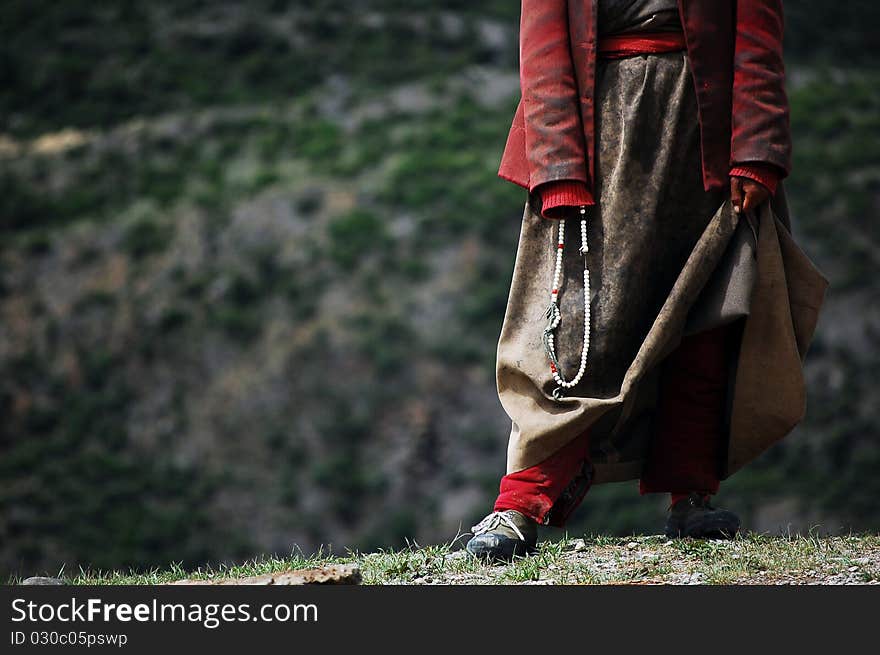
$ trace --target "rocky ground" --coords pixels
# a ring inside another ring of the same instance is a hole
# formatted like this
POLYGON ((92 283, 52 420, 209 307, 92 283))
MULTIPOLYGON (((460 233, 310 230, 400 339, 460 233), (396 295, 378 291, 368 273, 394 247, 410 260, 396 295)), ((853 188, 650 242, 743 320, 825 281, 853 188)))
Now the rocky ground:
POLYGON ((422 547, 414 543, 403 549, 366 553, 350 552, 343 556, 317 554, 309 557, 263 558, 240 565, 187 571, 179 567, 142 573, 85 571, 73 576, 57 575, 66 584, 329 584, 406 585, 566 584, 777 585, 825 585, 880 584, 880 536, 782 537, 748 534, 731 541, 671 540, 661 536, 599 537, 569 537, 541 543, 537 554, 505 565, 484 565, 460 548, 466 536, 450 544, 422 547))

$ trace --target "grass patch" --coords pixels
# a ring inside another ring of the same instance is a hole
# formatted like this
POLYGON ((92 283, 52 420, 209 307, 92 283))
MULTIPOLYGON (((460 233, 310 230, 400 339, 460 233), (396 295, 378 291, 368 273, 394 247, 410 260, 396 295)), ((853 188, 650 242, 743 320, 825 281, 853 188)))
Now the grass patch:
POLYGON ((635 536, 612 538, 595 535, 576 538, 566 535, 559 539, 541 542, 537 554, 503 565, 484 565, 457 548, 463 540, 423 547, 413 541, 399 549, 383 549, 367 553, 349 551, 338 555, 320 550, 310 556, 297 551, 285 557, 267 556, 236 563, 187 570, 180 564, 138 572, 82 570, 72 575, 63 570, 59 574, 71 584, 161 584, 183 579, 208 580, 241 578, 333 564, 353 563, 359 565, 365 585, 418 584, 797 584, 834 583, 859 584, 880 582, 880 537, 873 535, 771 537, 748 533, 731 541, 668 540, 658 536, 635 536))

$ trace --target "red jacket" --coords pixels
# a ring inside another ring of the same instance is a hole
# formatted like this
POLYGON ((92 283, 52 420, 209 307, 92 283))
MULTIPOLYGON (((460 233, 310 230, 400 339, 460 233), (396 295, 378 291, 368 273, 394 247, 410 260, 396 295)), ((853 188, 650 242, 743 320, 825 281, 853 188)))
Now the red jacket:
MULTIPOLYGON (((699 111, 704 188, 708 191, 727 187, 730 174, 751 170, 753 179, 783 178, 791 171, 791 146, 788 102, 784 87, 784 69, 782 55, 783 17, 782 0, 678 0, 699 111)), ((522 0, 519 41, 521 98, 512 123, 497 175, 532 191, 540 184, 557 181, 569 181, 555 188, 584 189, 589 196, 594 175, 594 89, 597 37, 595 0, 522 0)))

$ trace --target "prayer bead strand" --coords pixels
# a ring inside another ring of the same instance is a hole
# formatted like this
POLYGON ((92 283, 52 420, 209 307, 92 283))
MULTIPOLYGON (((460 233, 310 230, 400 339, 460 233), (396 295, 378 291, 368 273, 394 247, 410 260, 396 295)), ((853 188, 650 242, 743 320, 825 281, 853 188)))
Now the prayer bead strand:
POLYGON ((554 340, 554 332, 562 320, 558 304, 559 293, 563 280, 563 261, 565 226, 565 219, 558 219, 556 251, 556 258, 550 304, 545 314, 549 322, 544 331, 543 339, 546 351, 550 360, 550 370, 558 386, 553 392, 553 397, 558 400, 562 397, 564 389, 573 387, 581 381, 586 370, 590 339, 590 278, 585 256, 588 252, 586 206, 580 206, 581 247, 579 251, 584 257, 584 332, 579 370, 572 380, 567 381, 562 377, 561 368, 556 352, 554 340))

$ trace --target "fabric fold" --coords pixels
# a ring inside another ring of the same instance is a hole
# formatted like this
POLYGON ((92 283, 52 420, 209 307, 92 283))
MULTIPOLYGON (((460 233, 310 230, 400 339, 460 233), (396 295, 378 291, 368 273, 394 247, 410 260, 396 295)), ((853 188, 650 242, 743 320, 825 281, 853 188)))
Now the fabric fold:
MULTIPOLYGON (((700 173, 700 143, 692 81, 684 52, 600 62, 597 68, 597 204, 589 209, 590 251, 585 258, 577 254, 574 242, 563 254, 563 281, 559 302, 563 320, 556 332, 557 354, 566 380, 578 369, 583 331, 582 279, 584 259, 590 268, 592 283, 592 336, 585 378, 559 401, 552 398, 555 384, 541 340, 556 254, 554 249, 556 222, 544 219, 532 193, 525 203, 510 292, 497 348, 496 382, 499 398, 511 421, 506 472, 522 470, 544 460, 589 428, 593 484, 640 477, 655 430, 660 365, 685 335, 743 319, 743 340, 734 348, 726 416, 727 456, 722 470, 725 478, 787 433, 803 416, 804 387, 801 360, 812 336, 828 282, 790 238, 787 208, 781 183, 771 205, 765 202, 757 215, 737 215, 724 192, 705 192, 700 173)), ((568 218, 567 234, 577 234, 577 218, 568 218)))

